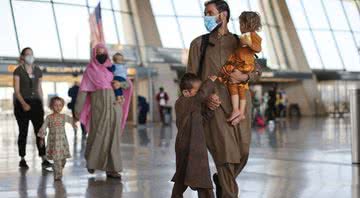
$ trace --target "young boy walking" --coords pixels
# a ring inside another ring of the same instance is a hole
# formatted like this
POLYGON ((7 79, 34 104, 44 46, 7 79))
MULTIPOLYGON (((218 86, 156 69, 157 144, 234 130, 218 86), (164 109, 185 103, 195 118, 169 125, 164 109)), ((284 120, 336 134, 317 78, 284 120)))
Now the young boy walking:
POLYGON ((190 73, 186 73, 182 78, 180 84, 181 95, 176 102, 175 106, 176 116, 176 125, 178 129, 175 146, 176 158, 176 172, 172 180, 174 184, 171 198, 182 198, 187 187, 198 191, 198 197, 203 198, 213 198, 214 196, 210 173, 207 150, 203 125, 204 120, 210 116, 211 116, 212 111, 202 111, 203 102, 207 99, 207 97, 214 92, 216 76, 211 77, 202 84, 200 79, 194 74, 190 73))

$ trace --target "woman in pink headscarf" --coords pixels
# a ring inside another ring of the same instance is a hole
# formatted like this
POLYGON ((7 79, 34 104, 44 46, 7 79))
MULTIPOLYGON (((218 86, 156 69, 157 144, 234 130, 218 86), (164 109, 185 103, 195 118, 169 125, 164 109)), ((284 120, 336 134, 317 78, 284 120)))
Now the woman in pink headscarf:
POLYGON ((106 171, 107 177, 118 178, 122 178, 119 173, 122 169, 121 150, 120 146, 121 140, 121 118, 122 114, 121 105, 115 103, 115 96, 112 86, 113 74, 106 68, 112 66, 106 47, 102 44, 98 44, 93 48, 90 62, 85 70, 81 84, 75 107, 75 114, 86 127, 88 132, 88 136, 85 153, 86 165, 89 173, 94 173, 95 170, 99 170, 106 171))

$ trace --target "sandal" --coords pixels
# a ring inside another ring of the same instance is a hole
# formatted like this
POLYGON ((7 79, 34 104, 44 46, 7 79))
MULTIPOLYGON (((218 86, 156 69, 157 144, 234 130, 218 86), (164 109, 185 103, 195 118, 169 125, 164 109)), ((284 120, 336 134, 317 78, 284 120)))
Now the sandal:
POLYGON ((87 169, 90 174, 94 174, 95 170, 93 169, 87 169))
POLYGON ((121 174, 120 174, 116 172, 107 172, 106 174, 108 178, 119 179, 121 179, 121 174))

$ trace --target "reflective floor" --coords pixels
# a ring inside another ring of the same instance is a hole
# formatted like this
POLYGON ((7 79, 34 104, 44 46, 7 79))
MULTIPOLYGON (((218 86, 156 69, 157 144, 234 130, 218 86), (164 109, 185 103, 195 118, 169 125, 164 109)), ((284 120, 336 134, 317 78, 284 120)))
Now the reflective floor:
MULTIPOLYGON (((12 116, 2 116, 0 120, 0 198, 55 197, 84 197, 105 198, 109 197, 140 198, 166 198, 170 197, 172 185, 170 181, 175 168, 174 141, 176 134, 176 128, 170 127, 150 126, 138 129, 130 128, 126 130, 123 136, 122 153, 125 167, 122 181, 106 179, 104 172, 98 172, 94 175, 89 175, 84 167, 85 162, 83 156, 85 142, 80 133, 74 136, 72 128, 68 126, 68 136, 73 157, 66 164, 63 181, 54 183, 52 172, 42 171, 40 167, 41 161, 38 157, 33 133, 29 133, 26 159, 30 167, 28 171, 22 171, 18 168, 17 141, 17 126, 12 116)), ((351 164, 350 143, 350 128, 348 119, 337 119, 329 118, 323 119, 306 118, 299 120, 290 120, 278 122, 275 128, 253 129, 250 159, 245 169, 238 178, 241 198, 313 198, 360 198, 360 172, 359 167, 351 164)), ((188 190, 183 197, 197 197, 195 192, 188 190)), ((211 166, 213 173, 215 170, 212 162, 211 166)))

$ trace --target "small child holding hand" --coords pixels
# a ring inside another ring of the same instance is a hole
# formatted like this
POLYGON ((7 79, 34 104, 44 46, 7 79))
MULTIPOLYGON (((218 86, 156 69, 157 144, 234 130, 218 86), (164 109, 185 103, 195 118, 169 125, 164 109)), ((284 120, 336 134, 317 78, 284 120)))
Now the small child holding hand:
POLYGON ((54 167, 53 165, 54 173, 54 180, 62 180, 62 172, 66 162, 66 159, 71 157, 69 150, 69 146, 67 138, 65 131, 65 123, 67 122, 73 125, 74 128, 77 128, 74 121, 72 117, 61 113, 65 103, 63 98, 57 97, 53 97, 50 101, 50 109, 54 112, 47 116, 44 123, 39 131, 38 136, 42 138, 41 143, 44 146, 44 139, 46 135, 46 128, 49 128, 49 131, 47 139, 47 145, 46 150, 47 154, 47 158, 54 161, 54 167))

